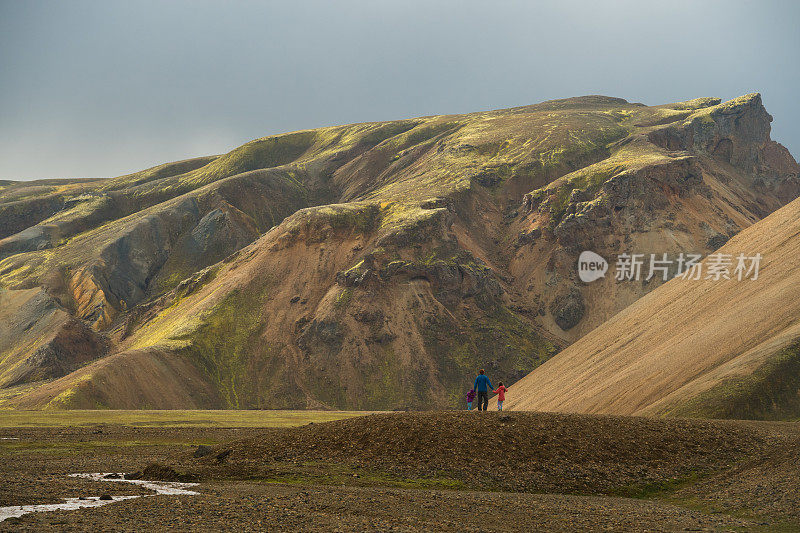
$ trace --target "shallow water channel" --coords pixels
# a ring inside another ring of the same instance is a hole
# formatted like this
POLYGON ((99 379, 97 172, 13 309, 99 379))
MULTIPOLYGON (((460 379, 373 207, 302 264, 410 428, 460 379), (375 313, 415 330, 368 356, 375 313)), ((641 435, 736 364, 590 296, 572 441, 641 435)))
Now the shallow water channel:
POLYGON ((73 477, 82 478, 96 481, 129 483, 141 486, 155 492, 151 495, 138 495, 114 496, 109 499, 101 500, 99 496, 75 498, 65 498, 63 503, 28 505, 0 507, 0 522, 9 518, 20 517, 29 513, 65 510, 74 510, 82 508, 98 507, 124 500, 157 495, 195 495, 199 493, 188 489, 197 485, 197 483, 169 482, 137 480, 127 480, 122 478, 122 474, 111 478, 105 477, 114 474, 104 473, 84 473, 69 475, 73 477))

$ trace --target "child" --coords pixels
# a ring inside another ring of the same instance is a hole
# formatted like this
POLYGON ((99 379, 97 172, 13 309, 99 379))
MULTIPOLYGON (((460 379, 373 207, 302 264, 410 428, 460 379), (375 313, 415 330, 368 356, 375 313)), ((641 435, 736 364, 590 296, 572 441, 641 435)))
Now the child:
POLYGON ((467 394, 467 406, 468 410, 472 410, 472 404, 474 400, 476 394, 474 389, 471 389, 467 394))
POLYGON ((499 382, 498 388, 492 392, 498 395, 498 400, 497 402, 499 411, 502 411, 503 405, 505 398, 505 394, 508 390, 503 384, 503 382, 499 382))

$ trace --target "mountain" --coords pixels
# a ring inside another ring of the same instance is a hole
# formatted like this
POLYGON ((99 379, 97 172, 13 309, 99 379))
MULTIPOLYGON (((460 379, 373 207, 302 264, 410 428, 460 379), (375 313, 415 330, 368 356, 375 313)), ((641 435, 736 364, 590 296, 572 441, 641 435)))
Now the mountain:
POLYGON ((800 200, 796 200, 735 236, 718 253, 732 256, 762 254, 757 279, 691 279, 676 278, 642 298, 575 343, 511 387, 507 406, 512 409, 621 414, 754 419, 795 419, 800 417, 800 200))
POLYGON ((756 93, 727 102, 706 98, 654 107, 603 96, 572 98, 505 110, 323 128, 257 139, 226 154, 176 162, 113 179, 6 182, 0 190, 0 405, 34 408, 428 408, 458 406, 476 368, 483 366, 497 379, 514 382, 663 282, 615 283, 611 276, 588 285, 578 281, 577 255, 588 248, 610 259, 627 251, 706 254, 799 195, 798 165, 786 149, 769 138, 771 119, 756 93))

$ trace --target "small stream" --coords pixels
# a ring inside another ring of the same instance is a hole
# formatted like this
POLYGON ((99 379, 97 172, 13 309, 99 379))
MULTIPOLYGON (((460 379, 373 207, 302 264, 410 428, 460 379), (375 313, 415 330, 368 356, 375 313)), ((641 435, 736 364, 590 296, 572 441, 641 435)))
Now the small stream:
POLYGON ((195 495, 199 493, 188 488, 197 486, 197 483, 170 482, 135 480, 127 480, 122 478, 123 474, 118 474, 119 477, 111 478, 105 477, 114 474, 104 473, 86 473, 82 474, 71 474, 70 477, 82 478, 95 481, 128 483, 138 485, 155 492, 151 495, 140 495, 112 496, 110 500, 101 500, 99 496, 75 498, 65 498, 63 503, 0 507, 0 522, 9 518, 20 517, 27 514, 36 512, 57 511, 61 510, 66 511, 86 508, 103 506, 114 502, 157 495, 195 495))

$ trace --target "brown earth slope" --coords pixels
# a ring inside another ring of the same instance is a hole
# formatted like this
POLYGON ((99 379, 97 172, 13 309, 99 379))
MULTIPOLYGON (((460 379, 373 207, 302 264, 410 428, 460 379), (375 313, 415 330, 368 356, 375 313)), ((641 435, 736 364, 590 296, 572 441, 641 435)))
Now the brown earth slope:
POLYGON ((0 315, 0 386, 3 405, 31 407, 269 408, 316 407, 383 409, 454 406, 476 367, 486 366, 496 378, 513 382, 659 284, 579 283, 575 271, 576 256, 587 247, 608 257, 627 251, 708 253, 742 230, 799 195, 798 166, 786 149, 769 139, 770 118, 756 93, 723 103, 711 98, 651 107, 602 96, 573 98, 506 110, 309 130, 255 140, 226 154, 168 164, 111 180, 55 180, 1 185, 0 292, 16 309, 0 315), (54 319, 69 326, 81 348, 63 342, 49 359, 36 356, 42 332, 54 319), (26 295, 38 289, 54 311, 26 295), (29 316, 32 327, 18 327, 19 316, 29 316))
POLYGON ((674 279, 636 302, 513 385, 507 403, 507 408, 566 412, 789 419, 800 417, 800 199, 788 205, 732 238, 719 252, 730 256, 762 254, 758 279, 698 280, 674 279))

